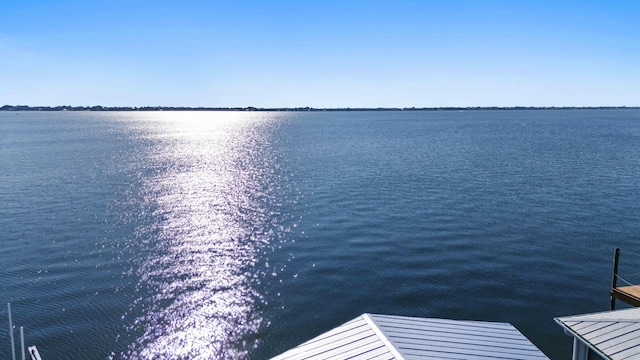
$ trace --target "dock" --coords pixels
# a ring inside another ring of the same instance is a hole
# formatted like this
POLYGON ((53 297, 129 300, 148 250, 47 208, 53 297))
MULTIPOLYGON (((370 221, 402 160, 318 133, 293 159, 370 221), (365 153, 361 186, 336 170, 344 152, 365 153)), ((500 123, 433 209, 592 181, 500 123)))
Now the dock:
MULTIPOLYGON (((630 285, 632 286, 617 287, 611 289, 611 296, 616 299, 623 301, 635 307, 640 307, 640 285, 630 285)), ((610 309, 615 311, 615 306, 610 309)))
POLYGON ((615 310, 615 303, 616 299, 623 301, 628 304, 635 307, 640 307, 640 285, 634 285, 623 279, 622 279, 618 273, 620 249, 616 247, 614 255, 612 282, 610 294, 610 310, 615 310), (628 284, 627 286, 618 287, 618 279, 628 284))

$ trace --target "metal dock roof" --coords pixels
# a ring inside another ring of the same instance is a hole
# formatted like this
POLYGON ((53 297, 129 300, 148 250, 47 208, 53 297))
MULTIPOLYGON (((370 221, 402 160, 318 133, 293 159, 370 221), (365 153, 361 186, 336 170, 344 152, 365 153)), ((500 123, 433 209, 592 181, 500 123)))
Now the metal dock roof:
POLYGON ((421 359, 429 358, 453 359, 548 359, 544 354, 513 326, 507 323, 439 319, 369 314, 364 314, 348 322, 273 358, 274 360, 295 359, 421 359))
MULTIPOLYGON (((596 353, 606 359, 635 359, 640 358, 640 308, 629 309, 555 318, 555 321, 564 328, 567 333, 573 336, 596 353)), ((574 344, 574 352, 576 351, 574 344)))

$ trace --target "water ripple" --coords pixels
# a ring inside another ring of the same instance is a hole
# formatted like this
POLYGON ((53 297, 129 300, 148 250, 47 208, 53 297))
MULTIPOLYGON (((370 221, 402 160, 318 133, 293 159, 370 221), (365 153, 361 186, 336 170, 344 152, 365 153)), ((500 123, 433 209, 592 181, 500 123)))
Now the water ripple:
POLYGON ((270 242, 278 223, 273 211, 274 187, 273 154, 269 135, 274 125, 273 118, 222 113, 218 114, 176 114, 144 121, 151 144, 145 164, 156 167, 150 172, 157 175, 143 178, 141 189, 144 200, 141 211, 152 216, 153 222, 139 228, 129 248, 142 247, 144 257, 135 261, 140 280, 137 290, 140 295, 129 312, 137 315, 130 330, 141 334, 121 357, 150 358, 228 359, 243 357, 258 344, 250 338, 258 331, 263 320, 255 308, 261 297, 254 286, 258 280, 256 265, 260 250, 270 242))

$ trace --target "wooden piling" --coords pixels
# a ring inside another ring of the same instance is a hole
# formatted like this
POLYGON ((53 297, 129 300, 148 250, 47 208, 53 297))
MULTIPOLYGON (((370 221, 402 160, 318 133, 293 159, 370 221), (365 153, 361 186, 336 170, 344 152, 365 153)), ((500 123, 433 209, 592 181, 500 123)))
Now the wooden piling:
POLYGON ((615 301, 614 290, 617 286, 617 279, 619 260, 620 249, 616 248, 614 252, 614 259, 613 268, 612 283, 610 297, 610 310, 615 310, 615 301))

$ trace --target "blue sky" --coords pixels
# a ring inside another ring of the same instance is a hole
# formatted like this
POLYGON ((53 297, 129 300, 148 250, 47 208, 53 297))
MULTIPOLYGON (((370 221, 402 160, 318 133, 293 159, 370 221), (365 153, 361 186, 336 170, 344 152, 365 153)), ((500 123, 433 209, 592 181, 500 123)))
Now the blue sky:
POLYGON ((0 104, 141 106, 374 107, 507 106, 640 106, 640 2, 636 1, 367 1, 139 1, 3 0, 0 4, 0 104))

